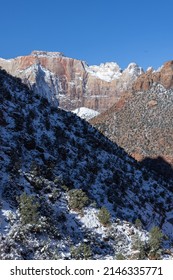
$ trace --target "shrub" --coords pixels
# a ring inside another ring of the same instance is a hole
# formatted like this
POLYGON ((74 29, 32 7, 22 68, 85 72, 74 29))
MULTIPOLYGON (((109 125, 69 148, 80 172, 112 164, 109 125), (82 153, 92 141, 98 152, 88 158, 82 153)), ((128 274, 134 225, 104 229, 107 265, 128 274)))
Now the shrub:
POLYGON ((64 191, 69 191, 70 188, 68 188, 70 187, 64 184, 62 184, 61 187, 64 191))
POLYGON ((55 203, 60 196, 60 193, 58 189, 53 189, 51 193, 50 195, 49 193, 49 200, 53 203, 55 203))
POLYGON ((40 176, 42 175, 41 169, 41 166, 35 161, 34 160, 31 164, 30 169, 31 174, 35 176, 33 177, 40 176))
POLYGON ((68 192, 69 196, 69 204, 70 208, 74 209, 75 210, 81 210, 81 209, 89 204, 89 199, 85 192, 80 189, 73 189, 68 192))
POLYGON ((84 260, 90 259, 92 255, 92 251, 91 250, 90 245, 88 245, 84 243, 80 244, 78 247, 74 247, 74 245, 71 249, 71 254, 72 258, 77 260, 81 260, 86 259, 84 260))
POLYGON ((21 221, 23 225, 30 224, 36 225, 35 224, 37 223, 39 215, 38 209, 39 205, 40 204, 36 203, 34 197, 26 194, 27 193, 23 193, 19 198, 18 200, 19 204, 19 209, 21 221))
POLYGON ((149 255, 152 259, 158 259, 160 258, 161 250, 161 246, 163 235, 160 229, 158 228, 160 227, 154 226, 150 231, 149 242, 149 246, 150 250, 149 255))
POLYGON ((146 258, 146 251, 145 244, 140 238, 138 234, 135 234, 132 239, 132 249, 136 251, 137 249, 138 253, 136 255, 136 259, 142 260, 146 258))
POLYGON ((116 260, 125 260, 126 259, 124 255, 122 253, 118 253, 116 256, 116 260))
POLYGON ((44 242, 43 240, 41 251, 39 257, 39 259, 48 260, 48 259, 51 260, 59 260, 60 258, 56 245, 57 244, 55 244, 49 240, 45 240, 44 242))
POLYGON ((135 224, 136 228, 141 229, 142 229, 142 223, 140 219, 138 217, 135 221, 135 224))
POLYGON ((99 211, 98 216, 98 218, 101 224, 105 225, 103 226, 108 226, 110 223, 110 214, 106 207, 103 206, 99 211))

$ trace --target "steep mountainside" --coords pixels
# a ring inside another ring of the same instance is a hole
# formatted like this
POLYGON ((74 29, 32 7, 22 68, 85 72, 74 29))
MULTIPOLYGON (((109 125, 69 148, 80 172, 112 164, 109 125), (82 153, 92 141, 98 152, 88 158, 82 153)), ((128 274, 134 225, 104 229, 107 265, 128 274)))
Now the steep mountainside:
POLYGON ((173 164, 173 118, 172 120, 173 112, 173 89, 165 89, 162 85, 154 83, 149 90, 145 91, 134 92, 123 98, 108 111, 92 120, 91 123, 95 125, 102 133, 125 149, 127 153, 134 157, 137 160, 142 161, 151 167, 167 176, 172 176, 173 172, 172 168, 173 164))
POLYGON ((173 196, 169 185, 141 167, 119 147, 114 144, 89 124, 72 113, 61 110, 48 103, 47 99, 40 96, 31 91, 16 78, 12 77, 3 70, 0 70, 0 217, 0 259, 80 259, 89 258, 96 259, 115 258, 120 252, 127 258, 147 258, 153 254, 152 248, 148 243, 148 230, 155 225, 159 226, 169 238, 164 245, 170 246, 173 239, 173 196), (140 219, 141 223, 134 225, 135 219, 140 219))
POLYGON ((26 83, 36 93, 41 94, 56 105, 58 101, 61 108, 71 111, 81 107, 85 107, 91 109, 101 112, 104 111, 117 101, 124 90, 130 89, 132 84, 139 75, 143 73, 143 70, 132 62, 123 72, 116 63, 106 63, 99 66, 89 66, 84 62, 79 60, 66 57, 61 53, 55 52, 34 51, 28 56, 23 56, 8 60, 0 59, 0 66, 13 76, 20 77, 24 83, 26 83))
POLYGON ((151 67, 144 73, 139 76, 134 83, 132 87, 134 91, 145 91, 150 89, 154 83, 160 84, 166 88, 167 89, 172 88, 173 86, 173 61, 168 61, 156 71, 151 68, 151 67))

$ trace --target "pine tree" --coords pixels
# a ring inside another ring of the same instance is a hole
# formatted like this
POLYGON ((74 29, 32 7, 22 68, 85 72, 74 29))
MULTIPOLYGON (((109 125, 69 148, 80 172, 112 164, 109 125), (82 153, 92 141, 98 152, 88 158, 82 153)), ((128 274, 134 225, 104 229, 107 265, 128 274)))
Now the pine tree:
POLYGON ((140 238, 139 234, 135 234, 133 237, 132 248, 133 250, 137 250, 139 251, 138 256, 138 258, 136 259, 142 260, 146 258, 146 251, 145 244, 140 238))
POLYGON ((110 223, 110 214, 106 207, 102 206, 104 207, 100 207, 102 208, 100 209, 98 214, 98 218, 100 222, 101 223, 105 226, 109 225, 110 223))
POLYGON ((149 244, 150 250, 149 254, 152 258, 157 259, 159 258, 161 252, 160 252, 162 241, 163 235, 159 227, 155 226, 150 230, 149 244))
POLYGON ((83 190, 79 189, 73 189, 68 192, 69 196, 69 204, 70 208, 71 208, 75 210, 80 210, 89 204, 89 199, 85 192, 83 190))
POLYGON ((23 225, 30 224, 36 225, 35 224, 37 223, 39 215, 38 209, 39 205, 40 204, 36 203, 34 197, 25 193, 24 193, 19 197, 18 202, 19 200, 19 209, 21 221, 23 225))
POLYGON ((126 258, 122 253, 118 253, 116 256, 116 260, 125 260, 126 258))
POLYGON ((141 229, 142 229, 142 223, 140 219, 138 217, 135 222, 135 224, 136 228, 141 229))
POLYGON ((74 245, 71 249, 71 253, 72 257, 73 258, 77 260, 79 260, 86 259, 84 260, 91 259, 92 253, 92 249, 91 251, 90 245, 83 243, 81 243, 78 247, 74 247, 74 245))

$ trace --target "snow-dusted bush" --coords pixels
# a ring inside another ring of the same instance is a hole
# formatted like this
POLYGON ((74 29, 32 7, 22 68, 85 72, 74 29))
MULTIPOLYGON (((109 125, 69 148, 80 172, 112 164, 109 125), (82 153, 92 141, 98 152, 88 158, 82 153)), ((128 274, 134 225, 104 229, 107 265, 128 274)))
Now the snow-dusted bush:
POLYGON ((92 255, 92 253, 91 249, 89 245, 84 243, 81 243, 78 247, 74 247, 74 245, 71 249, 71 255, 73 259, 79 260, 86 259, 84 260, 91 259, 92 255))
POLYGON ((108 226, 110 223, 110 214, 106 207, 102 206, 104 207, 100 207, 102 208, 100 209, 98 214, 98 218, 101 224, 105 225, 103 226, 108 226))
POLYGON ((116 256, 116 260, 125 260, 126 258, 122 253, 118 253, 116 256))
POLYGON ((142 229, 142 223, 140 219, 138 217, 135 221, 135 225, 138 229, 142 229))
POLYGON ((77 210, 81 210, 81 209, 89 204, 89 199, 85 192, 83 190, 79 189, 73 189, 68 192, 69 196, 69 207, 72 209, 77 210))
POLYGON ((150 249, 149 256, 151 259, 159 259, 161 254, 161 246, 163 235, 163 234, 159 228, 160 227, 155 226, 150 230, 149 245, 150 249))
POLYGON ((147 247, 144 242, 143 242, 139 236, 140 235, 136 233, 136 234, 131 237, 132 241, 132 251, 133 249, 135 251, 135 255, 133 257, 133 254, 132 254, 130 259, 137 259, 141 260, 146 259, 146 248, 147 250, 146 246, 147 247), (134 257, 135 256, 135 258, 134 257))
POLYGON ((21 223, 25 225, 26 224, 36 224, 38 220, 39 214, 38 210, 39 204, 36 202, 35 201, 34 197, 29 195, 25 193, 24 193, 18 198, 19 204, 19 211, 20 215, 21 223))

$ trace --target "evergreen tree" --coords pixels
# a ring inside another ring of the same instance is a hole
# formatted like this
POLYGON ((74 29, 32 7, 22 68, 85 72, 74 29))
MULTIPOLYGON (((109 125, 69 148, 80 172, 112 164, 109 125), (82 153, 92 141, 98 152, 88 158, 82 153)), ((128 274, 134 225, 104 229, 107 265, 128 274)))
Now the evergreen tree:
POLYGON ((146 258, 146 248, 145 244, 140 238, 139 234, 135 234, 133 238, 132 247, 133 250, 135 250, 139 251, 138 258, 136 259, 142 260, 146 258))
POLYGON ((91 259, 92 253, 90 246, 91 245, 84 244, 86 243, 81 243, 78 247, 74 247, 74 245, 71 249, 71 254, 73 259, 79 260, 86 259, 84 260, 91 259))
POLYGON ((116 260, 125 260, 126 258, 122 253, 118 253, 116 256, 116 260))
POLYGON ((141 229, 142 229, 142 223, 140 219, 138 217, 135 222, 135 224, 136 228, 141 229))
POLYGON ((100 207, 102 208, 100 209, 98 214, 98 218, 100 222, 101 223, 105 226, 109 225, 110 223, 110 214, 106 207, 102 206, 104 207, 100 207))
POLYGON ((69 196, 69 204, 70 208, 74 209, 75 210, 81 210, 81 209, 89 204, 89 199, 85 192, 83 190, 79 189, 73 189, 68 192, 69 196))
POLYGON ((34 197, 25 193, 24 193, 19 197, 18 202, 19 200, 19 209, 21 221, 23 225, 27 224, 31 224, 35 225, 38 221, 39 214, 38 210, 39 204, 36 202, 35 201, 34 197))
POLYGON ((158 259, 161 253, 161 247, 163 235, 159 227, 155 226, 150 230, 149 245, 150 250, 149 254, 151 258, 158 259))

